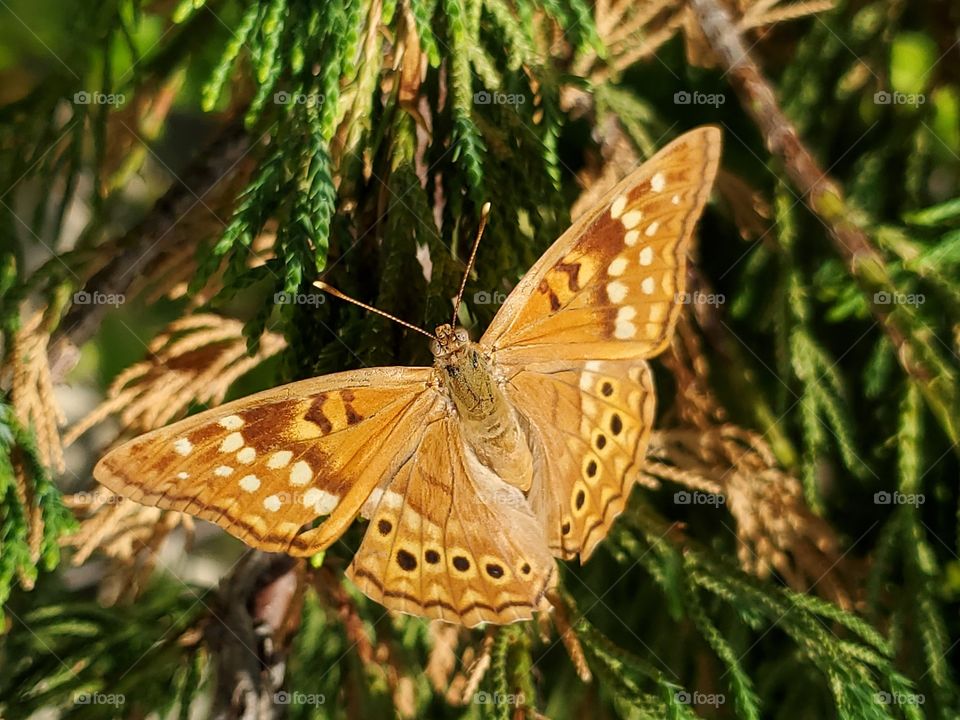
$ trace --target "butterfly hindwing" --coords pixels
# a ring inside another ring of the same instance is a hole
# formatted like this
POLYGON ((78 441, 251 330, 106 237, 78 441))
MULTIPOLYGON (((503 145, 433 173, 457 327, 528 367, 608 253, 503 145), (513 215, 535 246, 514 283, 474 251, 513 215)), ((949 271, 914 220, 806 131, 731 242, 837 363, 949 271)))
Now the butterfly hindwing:
POLYGON ((718 165, 720 149, 720 130, 705 126, 679 137, 622 181, 554 243, 514 289, 480 342, 494 353, 499 363, 514 366, 556 358, 610 359, 652 357, 666 346, 680 308, 678 299, 684 291, 686 255, 693 228, 708 197, 718 165))
POLYGON ((465 450, 456 418, 452 416, 431 424, 415 453, 390 483, 373 494, 363 512, 371 521, 347 574, 366 595, 393 610, 474 626, 481 622, 508 623, 531 618, 533 610, 542 609, 546 590, 556 582, 555 563, 544 542, 541 527, 520 491, 506 484, 465 450))
POLYGON ((392 475, 423 434, 423 419, 440 398, 431 384, 431 368, 377 368, 336 374, 294 383, 206 411, 135 439, 111 451, 94 469, 96 479, 113 491, 143 504, 183 511, 214 522, 248 544, 269 551, 311 554, 331 544, 350 523, 377 483, 392 475), (316 529, 302 531, 321 515, 329 518, 316 529))
POLYGON ((582 562, 588 558, 625 506, 647 449, 655 411, 655 398, 650 369, 644 361, 564 361, 529 366, 509 378, 506 387, 509 398, 529 422, 537 472, 528 495, 529 502, 544 530, 549 548, 556 556, 567 559, 579 555, 582 562))

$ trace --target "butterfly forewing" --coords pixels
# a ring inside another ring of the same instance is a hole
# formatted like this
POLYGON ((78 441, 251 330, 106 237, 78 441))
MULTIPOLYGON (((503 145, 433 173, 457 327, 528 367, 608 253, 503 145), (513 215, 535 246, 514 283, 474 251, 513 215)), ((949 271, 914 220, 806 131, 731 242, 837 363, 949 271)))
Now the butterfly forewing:
POLYGON ((499 364, 516 365, 558 357, 604 359, 651 357, 664 349, 679 311, 679 299, 685 289, 685 259, 693 228, 708 197, 718 163, 721 141, 717 128, 704 127, 681 136, 617 185, 594 209, 579 220, 544 255, 510 295, 481 342, 494 352, 499 364))
POLYGON ((216 408, 140 437, 110 452, 94 469, 95 478, 112 490, 144 504, 187 512, 215 522, 249 544, 265 550, 307 554, 320 551, 343 532, 378 482, 392 475, 416 445, 424 429, 424 420, 441 399, 431 384, 433 374, 430 368, 380 368, 332 375, 287 385, 216 408), (317 517, 330 516, 321 526, 301 534, 317 517))
POLYGON ((706 126, 679 137, 617 185, 550 248, 513 291, 482 339, 507 379, 507 395, 526 420, 537 467, 528 498, 543 526, 551 551, 560 557, 586 560, 623 508, 643 460, 653 419, 654 395, 648 366, 641 360, 659 354, 669 342, 685 288, 686 253, 695 225, 710 192, 720 157, 720 132, 706 126))

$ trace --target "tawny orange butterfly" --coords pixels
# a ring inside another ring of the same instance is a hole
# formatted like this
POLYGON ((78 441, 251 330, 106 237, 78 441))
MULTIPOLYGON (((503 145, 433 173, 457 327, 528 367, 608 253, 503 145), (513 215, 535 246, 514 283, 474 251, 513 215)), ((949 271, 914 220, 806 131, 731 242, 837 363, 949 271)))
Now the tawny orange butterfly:
POLYGON ((643 462, 654 416, 655 396, 647 362, 667 346, 681 307, 676 298, 685 291, 686 257, 693 230, 712 187, 720 155, 720 131, 703 126, 680 136, 623 180, 555 242, 512 291, 478 343, 472 342, 464 329, 442 324, 433 336, 434 367, 379 367, 333 374, 286 385, 212 409, 134 439, 109 453, 95 468, 95 478, 112 490, 141 503, 182 511, 213 521, 254 548, 309 556, 330 546, 360 514, 371 521, 347 574, 367 596, 393 610, 468 625, 522 621, 548 606, 544 595, 556 584, 556 558, 587 560, 623 509, 643 462))

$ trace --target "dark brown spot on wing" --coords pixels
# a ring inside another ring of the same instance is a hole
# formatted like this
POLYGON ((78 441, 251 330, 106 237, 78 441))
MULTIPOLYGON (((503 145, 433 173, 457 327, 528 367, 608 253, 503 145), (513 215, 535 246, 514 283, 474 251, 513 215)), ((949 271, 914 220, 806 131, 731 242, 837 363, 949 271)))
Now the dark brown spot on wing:
POLYGON ((555 291, 550 286, 545 277, 541 281, 538 287, 538 291, 542 294, 548 295, 551 308, 554 312, 560 309, 560 301, 555 291))
POLYGON ((553 268, 568 275, 568 286, 571 292, 577 292, 581 289, 579 283, 578 278, 581 265, 579 262, 571 263, 559 262, 553 268))
POLYGON ((332 430, 332 423, 326 416, 323 410, 323 405, 327 399, 327 394, 323 393, 318 395, 313 401, 305 416, 306 420, 318 426, 323 434, 329 434, 332 430))

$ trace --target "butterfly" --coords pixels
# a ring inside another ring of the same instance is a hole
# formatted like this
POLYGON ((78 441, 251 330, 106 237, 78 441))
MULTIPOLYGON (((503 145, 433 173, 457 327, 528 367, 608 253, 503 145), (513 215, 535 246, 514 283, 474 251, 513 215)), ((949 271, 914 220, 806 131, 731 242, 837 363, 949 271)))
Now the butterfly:
POLYGON ((655 396, 648 359, 665 350, 682 306, 688 245, 717 173, 721 144, 720 129, 706 125, 680 136, 620 182, 569 228, 516 284, 478 343, 453 324, 440 325, 432 336, 433 367, 375 367, 332 374, 289 384, 222 405, 134 439, 108 453, 95 467, 94 476, 110 490, 143 504, 185 512, 214 522, 249 545, 267 551, 310 557, 333 544, 359 515, 370 521, 346 574, 364 594, 392 610, 470 626, 526 620, 549 607, 548 594, 557 584, 556 558, 587 561, 624 507, 644 460, 654 418, 655 396))

